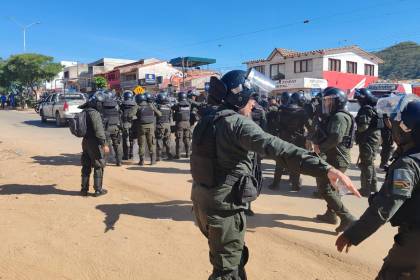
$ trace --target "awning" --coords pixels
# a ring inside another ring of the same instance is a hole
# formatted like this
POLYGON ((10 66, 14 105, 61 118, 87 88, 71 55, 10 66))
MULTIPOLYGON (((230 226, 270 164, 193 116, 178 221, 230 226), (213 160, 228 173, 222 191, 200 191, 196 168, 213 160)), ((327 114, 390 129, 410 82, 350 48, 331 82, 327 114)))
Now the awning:
POLYGON ((216 63, 216 59, 207 58, 195 57, 180 57, 172 59, 169 63, 176 67, 195 67, 212 64, 216 63))

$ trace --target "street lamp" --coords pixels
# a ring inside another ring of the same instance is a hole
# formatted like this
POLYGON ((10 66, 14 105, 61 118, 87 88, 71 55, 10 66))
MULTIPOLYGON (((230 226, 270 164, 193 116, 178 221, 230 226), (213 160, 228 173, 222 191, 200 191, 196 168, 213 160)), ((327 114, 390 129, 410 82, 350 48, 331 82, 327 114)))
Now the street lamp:
POLYGON ((11 16, 9 19, 12 21, 21 28, 22 28, 23 34, 23 52, 26 53, 26 30, 35 25, 41 24, 41 22, 35 22, 26 25, 22 24, 13 18, 11 16))

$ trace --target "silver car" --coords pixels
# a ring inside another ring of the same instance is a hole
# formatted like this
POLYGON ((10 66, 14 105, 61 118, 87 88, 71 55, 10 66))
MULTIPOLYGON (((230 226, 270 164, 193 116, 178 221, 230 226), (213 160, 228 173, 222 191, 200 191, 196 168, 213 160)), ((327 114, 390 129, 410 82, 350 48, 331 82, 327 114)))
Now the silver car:
POLYGON ((75 114, 83 111, 77 107, 86 102, 86 96, 82 93, 56 93, 48 97, 46 101, 42 103, 39 113, 41 117, 42 122, 45 122, 49 119, 54 119, 57 126, 62 126, 66 124, 68 119, 74 118, 75 114))

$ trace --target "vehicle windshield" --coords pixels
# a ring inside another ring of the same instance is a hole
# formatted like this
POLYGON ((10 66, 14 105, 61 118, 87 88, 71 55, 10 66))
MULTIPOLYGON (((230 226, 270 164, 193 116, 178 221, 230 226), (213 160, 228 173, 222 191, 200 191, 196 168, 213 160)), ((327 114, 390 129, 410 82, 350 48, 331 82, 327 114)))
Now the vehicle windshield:
POLYGON ((68 94, 64 95, 60 95, 59 97, 60 101, 68 101, 77 100, 84 101, 85 99, 83 95, 81 94, 68 94))

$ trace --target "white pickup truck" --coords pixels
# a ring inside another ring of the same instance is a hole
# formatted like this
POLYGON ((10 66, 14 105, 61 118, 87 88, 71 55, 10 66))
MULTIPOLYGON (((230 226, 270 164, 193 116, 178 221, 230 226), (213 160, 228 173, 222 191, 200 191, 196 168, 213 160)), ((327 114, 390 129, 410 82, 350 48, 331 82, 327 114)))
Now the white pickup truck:
POLYGON ((83 111, 77 107, 86 102, 86 96, 82 93, 57 93, 49 96, 46 101, 42 103, 39 112, 42 122, 46 122, 48 118, 49 119, 54 119, 57 126, 62 126, 66 124, 68 119, 72 118, 78 113, 83 111))

